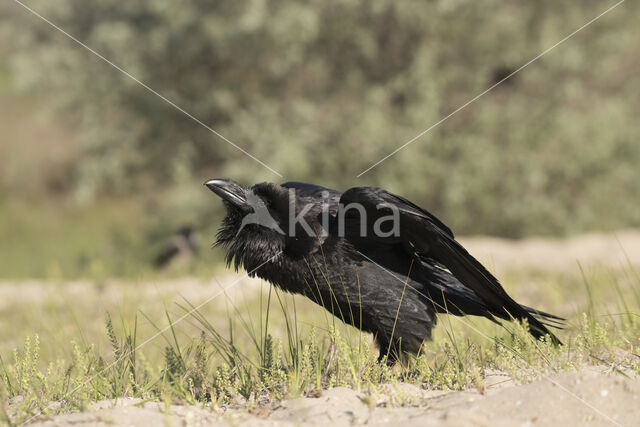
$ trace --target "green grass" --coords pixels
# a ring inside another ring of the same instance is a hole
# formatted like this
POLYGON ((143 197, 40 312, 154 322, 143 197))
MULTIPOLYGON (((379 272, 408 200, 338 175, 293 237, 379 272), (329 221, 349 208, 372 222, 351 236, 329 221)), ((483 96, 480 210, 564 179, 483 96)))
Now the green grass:
POLYGON ((570 317, 567 328, 559 334, 566 345, 557 348, 545 340, 533 341, 524 326, 510 323, 500 327, 482 319, 441 316, 432 342, 426 343, 422 355, 392 367, 377 363, 377 351, 370 336, 348 326, 305 299, 279 293, 266 285, 235 301, 223 295, 202 306, 198 306, 217 290, 203 285, 201 297, 183 299, 173 304, 166 294, 151 299, 145 289, 155 286, 153 281, 115 285, 113 290, 85 292, 81 305, 64 283, 55 287, 57 295, 44 296, 40 302, 26 301, 3 311, 4 322, 0 354, 0 420, 17 425, 36 415, 81 410, 94 401, 125 396, 176 403, 221 406, 242 403, 246 408, 289 397, 310 394, 329 387, 342 386, 374 391, 384 383, 407 382, 431 389, 456 390, 471 388, 484 389, 483 377, 487 371, 500 371, 519 381, 526 382, 554 372, 581 368, 586 365, 604 365, 624 375, 640 374, 637 351, 640 340, 640 275, 630 267, 616 271, 594 268, 572 274, 514 272, 505 276, 505 285, 517 297, 532 305, 570 317), (516 285, 527 282, 526 289, 516 285), (22 312, 29 304, 33 310, 22 312))

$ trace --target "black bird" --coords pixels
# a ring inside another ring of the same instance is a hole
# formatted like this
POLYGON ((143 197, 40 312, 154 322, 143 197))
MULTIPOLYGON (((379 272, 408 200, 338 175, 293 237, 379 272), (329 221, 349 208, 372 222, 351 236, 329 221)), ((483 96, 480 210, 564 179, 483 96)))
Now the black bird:
POLYGON ((491 72, 491 76, 489 82, 492 86, 500 83, 504 87, 515 84, 517 76, 514 74, 517 69, 504 65, 497 65, 491 72))
POLYGON ((250 274, 266 280, 285 291, 306 296, 346 322, 373 334, 380 348, 380 360, 386 356, 391 364, 404 352, 418 354, 424 341, 431 338, 431 332, 436 323, 436 313, 483 316, 491 319, 526 320, 531 334, 537 338, 547 335, 555 343, 561 343, 544 325, 559 327, 563 319, 519 304, 508 295, 497 279, 458 243, 450 229, 434 216, 406 199, 378 188, 357 186, 342 193, 317 185, 294 182, 281 184, 261 183, 247 188, 229 179, 211 179, 204 184, 223 199, 227 214, 218 233, 216 244, 227 247, 226 262, 237 270, 242 265, 250 274), (251 221, 242 220, 252 214, 251 221))
POLYGON ((193 228, 190 226, 186 225, 181 227, 171 236, 167 239, 163 247, 155 258, 153 263, 156 268, 163 268, 167 266, 176 258, 180 256, 193 257, 198 251, 198 243, 193 228))

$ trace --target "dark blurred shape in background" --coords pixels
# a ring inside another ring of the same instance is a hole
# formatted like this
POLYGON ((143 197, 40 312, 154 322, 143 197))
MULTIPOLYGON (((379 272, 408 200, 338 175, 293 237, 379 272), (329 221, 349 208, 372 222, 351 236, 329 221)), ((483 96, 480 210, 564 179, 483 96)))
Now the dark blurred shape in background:
POLYGON ((182 227, 173 234, 165 243, 163 247, 154 260, 154 266, 157 268, 165 268, 179 260, 186 262, 191 261, 198 252, 198 240, 193 228, 187 225, 182 227))
MULTIPOLYGON (((32 0, 31 7, 284 175, 279 178, 13 2, 0 3, 0 275, 9 277, 134 275, 153 258, 147 236, 162 241, 182 224, 213 224, 203 218, 221 214, 200 183, 209 176, 228 176, 245 183, 294 180, 316 182, 339 190, 358 185, 380 185, 419 203, 442 218, 460 234, 487 234, 503 236, 556 235, 639 226, 640 165, 640 40, 637 36, 640 6, 626 2, 502 84, 509 89, 492 91, 359 179, 357 174, 611 6, 600 1, 559 2, 469 1, 310 1, 134 1, 32 0)), ((195 265, 205 266, 214 256, 196 257, 195 265)))
POLYGON ((516 72, 517 68, 510 67, 505 65, 499 65, 494 68, 491 73, 491 77, 488 83, 488 86, 498 85, 499 83, 502 88, 511 86, 516 83, 517 78, 517 74, 513 74, 516 72))

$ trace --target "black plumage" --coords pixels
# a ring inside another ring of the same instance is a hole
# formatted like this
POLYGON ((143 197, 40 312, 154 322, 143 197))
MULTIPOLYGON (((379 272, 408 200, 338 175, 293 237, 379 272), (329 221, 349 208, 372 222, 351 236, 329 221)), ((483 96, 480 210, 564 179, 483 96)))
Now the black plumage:
POLYGON ((346 322, 374 334, 380 349, 381 358, 387 354, 392 362, 403 352, 418 353, 424 341, 431 338, 431 332, 436 323, 436 313, 484 316, 494 321, 515 319, 527 321, 532 335, 536 337, 547 335, 556 343, 561 343, 544 325, 559 325, 563 319, 519 304, 508 295, 497 279, 458 243, 450 229, 434 216, 406 199, 378 188, 366 187, 351 188, 343 193, 316 185, 293 182, 281 184, 263 183, 247 188, 231 180, 215 179, 204 183, 223 200, 227 213, 217 237, 217 243, 227 248, 226 261, 237 269, 242 266, 253 276, 261 277, 285 291, 306 296, 346 322), (255 220, 242 222, 250 213, 255 220), (382 226, 386 217, 387 229, 382 226))

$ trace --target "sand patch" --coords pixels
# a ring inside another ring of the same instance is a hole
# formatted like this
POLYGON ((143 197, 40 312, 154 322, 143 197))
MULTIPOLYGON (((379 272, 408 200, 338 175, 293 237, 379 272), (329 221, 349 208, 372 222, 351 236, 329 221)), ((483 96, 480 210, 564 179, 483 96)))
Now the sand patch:
POLYGON ((625 425, 636 425, 640 419, 640 382, 615 374, 606 373, 602 369, 590 368, 582 371, 561 373, 524 385, 511 384, 500 387, 489 387, 482 393, 476 390, 453 392, 427 391, 408 384, 386 385, 381 392, 356 391, 340 387, 327 390, 317 397, 304 397, 257 407, 250 411, 243 408, 221 409, 210 405, 202 407, 170 405, 127 398, 114 401, 103 401, 92 404, 88 411, 54 416, 31 424, 40 426, 119 425, 138 426, 159 425, 190 426, 263 426, 332 425, 345 426, 358 425, 447 426, 490 426, 625 425))

